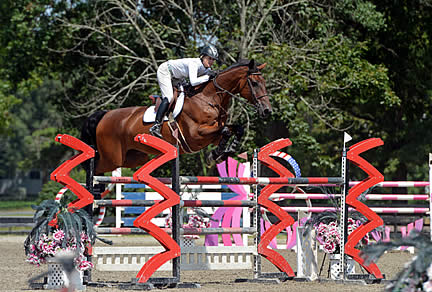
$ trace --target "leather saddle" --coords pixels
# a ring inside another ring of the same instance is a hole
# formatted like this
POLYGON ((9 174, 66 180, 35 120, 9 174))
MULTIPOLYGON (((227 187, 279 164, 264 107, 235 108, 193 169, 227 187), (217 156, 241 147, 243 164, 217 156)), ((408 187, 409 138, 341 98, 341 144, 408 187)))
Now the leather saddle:
MULTIPOLYGON (((156 105, 155 106, 155 112, 157 112, 162 100, 162 96, 158 95, 150 95, 149 97, 151 100, 152 104, 156 105)), ((168 110, 168 112, 172 112, 172 111, 174 108, 178 97, 180 92, 178 88, 174 88, 174 92, 172 101, 170 103, 168 110)))
MULTIPOLYGON (((173 92, 173 98, 169 106, 168 112, 172 112, 175 107, 176 102, 178 97, 181 92, 185 92, 184 93, 186 97, 190 97, 200 92, 201 92, 205 85, 206 84, 199 85, 194 87, 189 84, 189 83, 186 82, 174 87, 173 92)), ((162 99, 160 95, 150 95, 149 97, 154 105, 156 113, 161 103, 162 99)))

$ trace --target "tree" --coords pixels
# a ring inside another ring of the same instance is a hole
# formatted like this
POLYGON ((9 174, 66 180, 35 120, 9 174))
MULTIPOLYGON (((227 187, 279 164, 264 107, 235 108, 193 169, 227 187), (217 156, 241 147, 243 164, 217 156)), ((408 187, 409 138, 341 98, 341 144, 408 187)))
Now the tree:
POLYGON ((59 87, 53 82, 46 81, 39 89, 17 96, 23 101, 19 106, 15 106, 12 112, 13 121, 10 127, 10 135, 6 136, 0 136, 0 141, 3 150, 0 155, 0 177, 16 178, 20 171, 23 172, 35 169, 41 170, 44 182, 48 180, 49 174, 58 164, 60 160, 64 159, 66 149, 54 141, 55 135, 59 132, 63 125, 61 115, 56 110, 51 102, 59 93, 58 91, 59 87))
POLYGON ((10 86, 9 82, 1 81, 0 79, 0 135, 10 134, 10 125, 12 121, 11 108, 15 105, 19 104, 20 100, 13 95, 9 94, 10 86))
POLYGON ((432 137, 429 130, 432 125, 431 113, 432 99, 432 45, 430 41, 432 34, 432 1, 425 1, 420 0, 407 2, 399 1, 374 1, 377 8, 385 17, 386 23, 386 28, 371 36, 363 36, 370 38, 371 45, 367 57, 374 62, 382 64, 388 68, 390 80, 394 91, 401 101, 399 106, 389 108, 384 111, 375 111, 373 131, 382 135, 385 139, 385 152, 392 155, 385 155, 386 174, 398 179, 411 178, 422 179, 427 177, 427 153, 432 152, 432 148, 428 142, 432 137), (422 169, 419 173, 415 173, 420 165, 422 169))
MULTIPOLYGON (((247 128, 242 150, 249 150, 280 137, 289 137, 295 143, 290 151, 304 168, 304 172, 313 175, 334 175, 340 161, 342 131, 347 130, 358 140, 374 136, 383 138, 385 145, 372 160, 388 175, 406 176, 409 169, 418 174, 420 169, 415 167, 424 159, 416 153, 430 151, 430 146, 420 140, 429 137, 431 94, 431 48, 429 40, 431 33, 431 1, 421 0, 407 2, 392 0, 378 1, 356 0, 294 1, 263 0, 201 1, 145 0, 141 1, 123 0, 40 1, 36 3, 29 0, 9 1, 1 2, 0 61, 3 69, 0 73, 0 79, 8 84, 2 91, 4 95, 22 98, 49 80, 55 80, 62 97, 56 95, 54 107, 60 111, 63 126, 78 128, 84 117, 98 109, 109 109, 125 106, 147 104, 143 96, 157 91, 156 72, 158 65, 167 59, 197 55, 197 49, 208 41, 220 49, 223 63, 229 64, 244 56, 268 63, 264 73, 275 111, 271 121, 261 121, 247 105, 237 100, 232 103, 229 120, 244 124, 247 128)), ((40 133, 49 133, 50 129, 38 128, 29 141, 39 141, 40 133)))

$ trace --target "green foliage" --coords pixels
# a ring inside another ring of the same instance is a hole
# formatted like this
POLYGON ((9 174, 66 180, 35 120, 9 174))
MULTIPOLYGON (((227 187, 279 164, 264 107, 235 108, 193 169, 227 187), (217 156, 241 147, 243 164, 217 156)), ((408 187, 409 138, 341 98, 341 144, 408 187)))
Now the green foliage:
MULTIPOLYGON (((207 41, 216 44, 225 63, 230 64, 240 57, 254 58, 268 64, 263 72, 274 110, 272 118, 263 122, 249 107, 234 100, 229 121, 248 126, 239 152, 248 151, 281 137, 289 137, 294 145, 287 150, 298 161, 305 175, 334 176, 339 170, 343 131, 348 131, 356 141, 371 137, 381 137, 386 144, 367 158, 390 179, 422 179, 427 176, 427 153, 432 151, 429 141, 432 137, 431 128, 432 83, 430 78, 432 65, 431 27, 432 7, 430 1, 357 0, 351 1, 249 1, 247 6, 241 1, 196 1, 188 8, 184 2, 161 2, 65 1, 4 0, 0 4, 0 144, 3 150, 0 154, 0 177, 16 177, 22 169, 42 168, 45 182, 52 170, 63 160, 73 154, 54 141, 56 133, 62 132, 77 136, 84 117, 78 118, 81 114, 101 108, 106 109, 147 104, 143 96, 157 92, 156 69, 161 62, 172 58, 196 56, 198 47, 207 41)), ((216 168, 206 168, 202 160, 214 145, 197 154, 181 156, 181 174, 215 174, 216 168)), ((172 168, 167 166, 157 171, 156 175, 169 176, 172 168)))
POLYGON ((379 31, 385 27, 385 22, 384 15, 380 12, 376 10, 376 6, 372 2, 359 0, 353 1, 349 0, 336 1, 335 12, 342 14, 344 18, 358 24, 362 26, 366 29, 372 31, 379 31))
POLYGON ((11 110, 13 106, 18 104, 22 101, 10 93, 11 91, 11 83, 0 79, 0 135, 10 134, 11 131, 10 126, 13 116, 12 118, 11 110))
MULTIPOLYGON (((53 200, 56 196, 59 191, 64 187, 63 185, 51 180, 43 184, 42 189, 39 194, 36 203, 40 203, 45 200, 53 200)), ((85 182, 86 178, 86 172, 82 169, 76 168, 71 171, 70 177, 79 182, 85 182)), ((65 205, 76 199, 76 195, 71 192, 72 191, 67 191, 63 197, 61 201, 62 205, 65 205)))
POLYGON ((57 167, 60 161, 71 155, 69 150, 54 140, 57 133, 64 131, 72 135, 77 135, 77 130, 61 130, 63 118, 52 104, 52 100, 55 99, 59 89, 59 83, 52 81, 46 81, 41 86, 34 90, 28 91, 18 91, 17 94, 23 102, 14 106, 11 110, 11 115, 13 119, 9 127, 10 135, 0 135, 0 140, 3 150, 0 154, 0 177, 13 178, 19 174, 34 169, 38 169, 42 171, 42 178, 44 182, 48 180, 49 173, 57 167))

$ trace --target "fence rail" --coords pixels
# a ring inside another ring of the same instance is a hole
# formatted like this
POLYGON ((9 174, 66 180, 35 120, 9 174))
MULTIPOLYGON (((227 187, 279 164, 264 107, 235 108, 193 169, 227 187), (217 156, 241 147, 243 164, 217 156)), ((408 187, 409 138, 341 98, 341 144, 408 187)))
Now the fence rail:
POLYGON ((33 221, 33 217, 29 216, 0 216, 0 234, 27 234, 32 229, 34 225, 33 221), (19 228, 26 228, 24 229, 17 229, 19 228))

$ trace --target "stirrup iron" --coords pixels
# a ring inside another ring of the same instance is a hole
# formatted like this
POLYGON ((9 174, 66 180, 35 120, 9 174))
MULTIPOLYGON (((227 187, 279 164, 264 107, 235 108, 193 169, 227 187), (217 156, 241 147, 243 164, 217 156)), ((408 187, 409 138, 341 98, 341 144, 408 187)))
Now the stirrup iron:
POLYGON ((155 122, 153 126, 149 129, 150 134, 159 138, 163 139, 163 137, 161 133, 161 128, 162 124, 157 122, 155 122))

